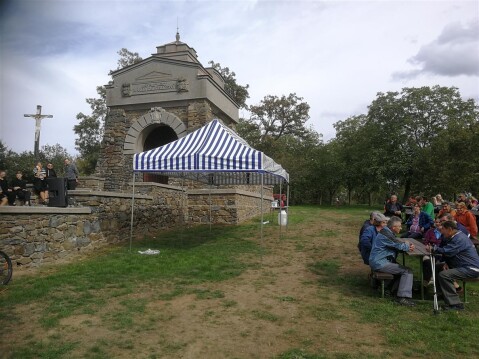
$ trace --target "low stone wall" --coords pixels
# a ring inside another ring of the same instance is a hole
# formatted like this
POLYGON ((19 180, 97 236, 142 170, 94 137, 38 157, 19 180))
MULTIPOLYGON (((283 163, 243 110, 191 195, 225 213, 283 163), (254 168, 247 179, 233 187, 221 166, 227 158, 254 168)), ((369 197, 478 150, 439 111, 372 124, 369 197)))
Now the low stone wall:
MULTIPOLYGON (((37 266, 41 264, 54 261, 115 242, 129 240, 130 232, 132 194, 85 190, 69 191, 70 202, 74 205, 66 208, 34 206, 8 206, 0 207, 0 249, 4 251, 11 256, 12 262, 20 266, 37 266)), ((180 223, 178 205, 184 197, 184 190, 172 188, 160 188, 151 185, 148 190, 142 191, 151 195, 135 194, 135 212, 133 226, 133 233, 135 237, 151 233, 155 233, 161 229, 170 228, 180 223)))
MULTIPOLYGON (((261 194, 239 189, 232 188, 230 189, 215 189, 210 191, 206 189, 192 190, 188 190, 188 220, 192 223, 209 223, 211 218, 211 223, 238 224, 261 214, 261 194)), ((269 213, 272 198, 272 194, 269 190, 263 197, 263 213, 269 213)))
MULTIPOLYGON (((99 191, 87 189, 79 189, 68 193, 70 206, 66 208, 35 206, 8 206, 0 207, 0 249, 10 255, 13 263, 19 266, 30 267, 54 261, 116 242, 129 240, 130 236, 132 193, 99 191)), ((175 186, 152 183, 135 184, 133 227, 133 237, 141 237, 166 229, 188 224, 210 224, 210 211, 212 223, 237 224, 260 214, 261 194, 239 189, 188 190, 175 186)), ((269 212, 272 194, 269 192, 263 196, 263 212, 269 212)))

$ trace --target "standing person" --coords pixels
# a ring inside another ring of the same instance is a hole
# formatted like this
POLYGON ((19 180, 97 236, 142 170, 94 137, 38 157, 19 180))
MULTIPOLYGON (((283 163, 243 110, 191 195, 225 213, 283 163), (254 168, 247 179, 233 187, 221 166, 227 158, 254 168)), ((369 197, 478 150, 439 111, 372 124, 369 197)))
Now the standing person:
POLYGON ((400 217, 393 216, 388 222, 386 227, 379 232, 374 241, 369 259, 369 264, 373 271, 379 271, 392 274, 396 276, 400 276, 397 293, 396 302, 401 305, 410 306, 416 306, 412 299, 413 273, 411 269, 395 262, 399 251, 414 251, 414 245, 407 242, 403 243, 395 236, 400 233, 402 226, 402 221, 400 217))
POLYGON ((1 171, 0 169, 0 206, 4 206, 8 203, 10 205, 14 205, 15 197, 15 195, 9 185, 6 179, 6 171, 2 169, 1 171))
POLYGON ((31 204, 30 199, 31 195, 30 191, 26 189, 26 181, 22 179, 23 175, 22 171, 17 171, 16 176, 16 177, 12 182, 12 186, 13 192, 15 197, 13 198, 17 197, 22 201, 23 201, 25 205, 31 206, 31 204))
POLYGON ((46 174, 46 178, 56 178, 57 176, 56 172, 53 167, 53 164, 49 162, 47 165, 46 174))
POLYGON ((441 232, 445 240, 442 247, 434 246, 426 246, 427 250, 435 254, 439 254, 443 255, 445 259, 444 270, 439 273, 438 278, 439 287, 444 297, 445 306, 442 308, 445 310, 464 310, 464 305, 460 300, 455 287, 454 282, 459 280, 479 277, 479 256, 475 248, 471 243, 469 239, 465 234, 458 230, 456 224, 452 221, 446 221, 441 223, 441 232))
POLYGON ((456 214, 454 217, 457 222, 465 226, 469 232, 471 237, 474 239, 476 238, 478 233, 478 229, 475 216, 466 208, 466 204, 463 202, 459 202, 456 206, 456 214))
POLYGON ((398 200, 397 195, 393 194, 394 195, 391 195, 390 199, 385 205, 385 210, 384 215, 388 217, 396 216, 401 218, 401 214, 403 210, 403 206, 402 205, 398 200))
POLYGON ((71 163, 69 159, 65 159, 64 162, 65 165, 64 168, 65 177, 67 178, 67 189, 70 190, 75 190, 78 182, 78 177, 79 173, 77 168, 75 164, 71 163))

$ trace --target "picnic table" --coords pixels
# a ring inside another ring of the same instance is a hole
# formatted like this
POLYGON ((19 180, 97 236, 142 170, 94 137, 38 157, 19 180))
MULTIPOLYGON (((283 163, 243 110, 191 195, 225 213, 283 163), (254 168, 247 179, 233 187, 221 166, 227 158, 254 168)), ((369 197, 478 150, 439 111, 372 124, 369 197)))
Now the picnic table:
POLYGON ((412 257, 418 257, 419 259, 420 282, 421 294, 421 300, 424 300, 424 288, 423 283, 424 277, 423 268, 422 264, 424 256, 430 255, 430 253, 426 250, 426 246, 421 242, 415 239, 411 238, 398 238, 398 240, 404 243, 409 242, 410 244, 414 244, 414 251, 403 252, 403 265, 405 265, 405 258, 404 254, 408 255, 412 257))

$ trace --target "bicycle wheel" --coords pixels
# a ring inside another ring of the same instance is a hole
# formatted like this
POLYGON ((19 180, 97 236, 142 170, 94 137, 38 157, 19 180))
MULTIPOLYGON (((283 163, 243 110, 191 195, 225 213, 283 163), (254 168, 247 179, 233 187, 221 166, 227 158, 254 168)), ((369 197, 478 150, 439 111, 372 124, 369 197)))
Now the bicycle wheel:
POLYGON ((12 263, 8 255, 2 251, 0 251, 0 283, 4 285, 9 284, 7 283, 11 280, 13 268, 12 267, 12 263))

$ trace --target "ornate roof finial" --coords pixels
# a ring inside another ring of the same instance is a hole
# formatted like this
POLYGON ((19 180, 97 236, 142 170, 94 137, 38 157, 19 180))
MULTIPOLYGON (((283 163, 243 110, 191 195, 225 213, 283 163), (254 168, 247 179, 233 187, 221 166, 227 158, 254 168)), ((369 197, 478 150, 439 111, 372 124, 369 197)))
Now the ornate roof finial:
POLYGON ((178 24, 178 16, 177 18, 177 29, 176 38, 176 42, 179 42, 180 38, 178 24))

